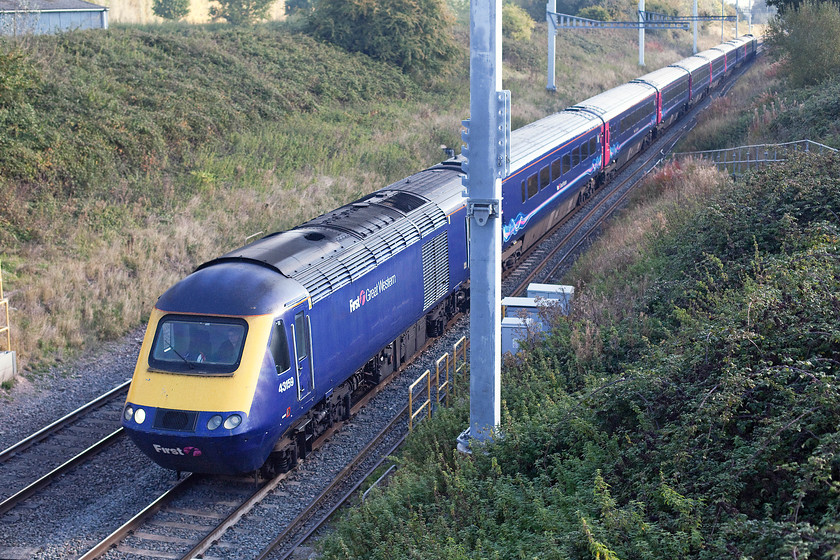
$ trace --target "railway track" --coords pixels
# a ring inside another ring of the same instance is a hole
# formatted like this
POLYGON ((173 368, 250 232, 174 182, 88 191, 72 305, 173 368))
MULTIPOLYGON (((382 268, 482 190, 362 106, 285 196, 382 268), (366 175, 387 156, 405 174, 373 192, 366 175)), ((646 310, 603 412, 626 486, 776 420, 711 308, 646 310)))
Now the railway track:
POLYGON ((0 452, 0 516, 5 514, 31 497, 57 479, 124 437, 119 421, 122 404, 128 389, 129 382, 125 382, 94 400, 82 406, 26 438, 0 452))
MULTIPOLYGON (((579 211, 551 229, 533 249, 524 255, 519 266, 506 276, 503 296, 522 294, 531 282, 538 281, 549 283, 558 281, 605 222, 624 206, 635 185, 656 166, 681 138, 696 126, 696 117, 714 98, 725 94, 727 87, 719 94, 705 100, 690 111, 678 126, 671 127, 619 174, 610 184, 594 197, 579 211)), ((404 434, 388 452, 375 462, 357 483, 347 486, 338 496, 325 492, 302 514, 257 555, 255 560, 285 560, 291 558, 295 551, 315 535, 326 524, 337 509, 351 500, 360 486, 405 440, 404 434)), ((409 411, 407 404, 378 438, 404 421, 409 411)), ((340 485, 337 480, 329 489, 340 485)))
MULTIPOLYGON (((408 383, 415 377, 410 371, 404 382, 398 380, 380 391, 400 393, 400 398, 387 397, 386 404, 370 404, 375 395, 356 405, 348 428, 371 423, 377 433, 361 436, 350 429, 328 432, 316 444, 323 452, 313 451, 314 464, 309 459, 292 472, 258 484, 247 478, 214 478, 189 476, 81 557, 111 559, 141 556, 156 558, 288 558, 329 519, 333 512, 353 496, 363 482, 405 439, 407 410, 404 402, 408 383), (243 545, 242 536, 255 534, 257 526, 267 526, 271 537, 255 538, 243 545), (332 462, 326 456, 353 446, 352 457, 332 462), (360 415, 366 410, 388 408, 375 423, 360 415), (313 471, 327 472, 329 481, 308 486, 313 471)), ((505 295, 515 295, 532 281, 550 282, 560 275, 610 214, 623 205, 634 181, 648 172, 685 130, 685 126, 671 129, 610 184, 589 201, 572 219, 558 226, 546 236, 548 248, 540 248, 525 257, 521 266, 505 280, 505 295)), ((31 442, 18 444, 0 454, 0 473, 5 473, 13 461, 21 460, 28 445, 34 450, 50 442, 53 436, 34 434, 31 442)), ((112 411, 102 408, 113 424, 117 426, 122 399, 116 399, 120 406, 112 411)), ((423 363, 413 368, 418 372, 427 368, 423 363)), ((694 111, 702 110, 707 101, 694 111)))
MULTIPOLYGON (((255 508, 292 494, 298 483, 293 479, 308 463, 308 459, 295 470, 280 474, 266 481, 245 477, 212 477, 192 474, 184 478, 81 556, 79 560, 131 558, 138 556, 166 559, 229 559, 231 546, 224 543, 225 533, 247 516, 259 520, 264 514, 254 513, 255 508)), ((394 428, 405 414, 404 408, 366 445, 333 478, 326 490, 279 533, 286 539, 292 538, 330 499, 335 491, 354 477, 359 485, 367 475, 366 464, 372 461, 382 461, 396 446, 394 439, 401 443, 407 432, 407 428, 394 428)), ((387 390, 388 386, 378 385, 360 398, 352 407, 350 422, 354 422, 360 411, 369 406, 381 391, 387 390)), ((313 442, 311 454, 315 454, 336 436, 343 424, 338 423, 313 442)), ((267 548, 266 552, 283 544, 283 538, 267 548)), ((399 378, 400 371, 391 378, 399 378)))

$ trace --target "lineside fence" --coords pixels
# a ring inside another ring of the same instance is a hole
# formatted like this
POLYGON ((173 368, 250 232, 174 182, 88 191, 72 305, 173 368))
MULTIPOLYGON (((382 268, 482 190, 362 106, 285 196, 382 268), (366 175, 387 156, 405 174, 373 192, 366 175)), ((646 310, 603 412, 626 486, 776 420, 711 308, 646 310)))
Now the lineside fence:
POLYGON ((720 170, 734 176, 740 176, 754 169, 775 163, 784 162, 794 153, 822 153, 826 151, 837 152, 834 148, 815 142, 806 139, 793 142, 778 144, 763 144, 716 150, 675 153, 671 156, 672 160, 692 158, 707 161, 713 164, 720 170))
POLYGON ((457 397, 458 383, 459 377, 463 381, 467 364, 467 350, 469 343, 467 337, 463 337, 453 345, 452 354, 446 352, 436 360, 435 371, 434 375, 428 369, 412 383, 409 389, 409 431, 413 430, 413 425, 423 419, 423 417, 430 418, 432 414, 440 405, 449 406, 451 396, 452 400, 457 397))

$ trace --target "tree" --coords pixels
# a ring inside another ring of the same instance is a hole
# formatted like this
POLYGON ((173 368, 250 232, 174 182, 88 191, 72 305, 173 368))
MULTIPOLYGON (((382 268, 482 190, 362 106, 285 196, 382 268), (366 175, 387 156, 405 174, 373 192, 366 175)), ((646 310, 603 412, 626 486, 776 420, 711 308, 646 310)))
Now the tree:
POLYGON ((840 11, 835 4, 826 2, 817 3, 809 0, 797 8, 788 10, 784 14, 780 14, 772 21, 766 34, 766 44, 782 62, 789 79, 794 86, 804 86, 818 83, 828 78, 836 76, 840 71, 840 11))
POLYGON ((285 4, 285 15, 293 15, 299 13, 310 13, 312 9, 312 4, 311 0, 287 0, 285 4))
MULTIPOLYGON (((780 15, 789 11, 798 9, 803 4, 803 0, 766 0, 767 6, 775 7, 780 15)), ((833 4, 836 7, 840 8, 840 0, 827 0, 827 3, 833 4)), ((817 0, 822 1, 824 0, 817 0)))
POLYGON ((530 40, 535 23, 526 10, 519 6, 510 2, 503 3, 502 20, 502 28, 504 36, 516 40, 530 40))
POLYGON ((170 20, 178 20, 188 15, 189 13, 189 0, 154 0, 152 10, 155 15, 162 18, 170 20))
POLYGON ((223 19, 228 22, 234 25, 247 25, 267 18, 269 9, 274 0, 214 0, 219 5, 214 5, 210 7, 209 14, 212 19, 217 20, 223 19))
POLYGON ((351 51, 364 53, 376 59, 399 66, 406 72, 432 72, 441 70, 457 51, 452 32, 453 17, 443 0, 317 0, 309 22, 310 32, 315 36, 351 51))
POLYGON ((577 15, 582 18, 599 21, 607 21, 611 20, 609 11, 605 8, 601 6, 590 6, 579 11, 577 15))

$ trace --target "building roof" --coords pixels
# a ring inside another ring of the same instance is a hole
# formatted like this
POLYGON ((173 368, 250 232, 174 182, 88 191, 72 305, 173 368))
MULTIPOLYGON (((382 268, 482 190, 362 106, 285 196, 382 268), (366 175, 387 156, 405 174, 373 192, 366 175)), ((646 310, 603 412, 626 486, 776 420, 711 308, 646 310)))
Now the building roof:
POLYGON ((82 0, 0 0, 0 12, 37 11, 41 12, 56 11, 100 11, 107 10, 107 7, 98 5, 82 0))

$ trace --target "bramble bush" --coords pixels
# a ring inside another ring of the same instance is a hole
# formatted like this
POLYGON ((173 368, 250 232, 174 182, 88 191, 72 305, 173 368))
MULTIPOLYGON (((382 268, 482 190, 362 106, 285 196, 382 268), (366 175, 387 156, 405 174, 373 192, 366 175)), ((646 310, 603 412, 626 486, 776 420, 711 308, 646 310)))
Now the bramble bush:
MULTIPOLYGON (((658 279, 636 304, 635 312, 600 320, 594 331, 600 341, 588 354, 577 354, 575 337, 592 328, 588 315, 577 310, 542 341, 537 340, 503 369, 503 434, 483 451, 465 457, 453 451, 455 435, 468 423, 466 404, 422 424, 400 460, 401 467, 388 487, 354 511, 324 545, 325 558, 505 558, 610 559, 831 558, 840 553, 840 390, 836 378, 840 363, 840 220, 840 156, 799 157, 722 191, 697 212, 680 214, 652 237, 632 270, 647 271, 658 279)), ((622 295, 623 287, 606 282, 586 289, 622 295)), ((624 272, 621 284, 634 280, 624 272)))

